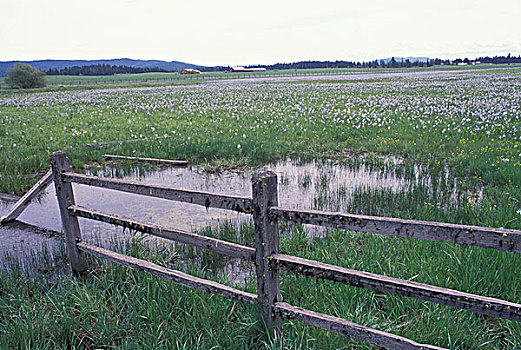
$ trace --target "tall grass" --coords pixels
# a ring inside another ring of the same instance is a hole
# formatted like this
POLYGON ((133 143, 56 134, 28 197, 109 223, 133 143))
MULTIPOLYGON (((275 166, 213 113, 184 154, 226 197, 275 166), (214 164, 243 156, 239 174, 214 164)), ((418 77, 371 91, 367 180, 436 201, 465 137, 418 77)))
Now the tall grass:
MULTIPOLYGON (((292 321, 284 321, 282 337, 276 339, 270 338, 258 319, 257 308, 229 301, 219 297, 177 286, 158 278, 98 259, 91 259, 89 272, 77 278, 65 273, 49 280, 47 272, 29 274, 15 264, 0 275, 0 347, 29 349, 66 348, 114 349, 145 348, 286 349, 371 349, 370 345, 292 321)), ((312 235, 301 226, 282 224, 281 252, 342 266, 518 302, 521 280, 517 268, 521 262, 519 254, 435 242, 428 242, 327 229, 320 237, 312 235)), ((500 349, 521 347, 521 327, 518 323, 480 315, 435 304, 304 277, 282 272, 281 277, 281 291, 284 302, 344 318, 364 325, 411 338, 419 342, 430 343, 455 349, 500 349)), ((229 285, 236 285, 221 271, 226 262, 208 255, 201 255, 186 247, 151 244, 143 236, 134 234, 126 243, 114 243, 112 249, 201 277, 213 279, 229 285)), ((228 223, 218 228, 204 230, 205 234, 240 242, 251 241, 252 223, 238 225, 228 223)), ((64 259, 63 254, 39 260, 42 271, 54 271, 58 262, 64 259)), ((256 280, 252 274, 237 287, 255 293, 256 280)))
POLYGON ((120 146, 110 151, 115 153, 170 158, 185 158, 193 162, 216 162, 226 160, 230 165, 237 162, 258 163, 282 159, 288 156, 333 157, 344 154, 371 152, 401 156, 415 162, 421 162, 430 167, 448 166, 458 175, 480 177, 487 184, 519 186, 521 168, 519 130, 519 72, 509 73, 498 70, 490 74, 469 73, 469 77, 447 71, 446 76, 430 75, 434 73, 406 74, 402 78, 378 79, 374 82, 303 84, 257 84, 223 85, 192 87, 118 88, 98 90, 5 94, 0 99, 0 191, 21 194, 35 181, 24 177, 48 167, 48 153, 58 150, 67 150, 79 169, 86 163, 102 160, 103 149, 93 150, 84 148, 86 144, 125 140, 155 139, 120 146))
MULTIPOLYGON (((112 153, 163 158, 184 158, 215 171, 231 166, 259 164, 291 156, 303 159, 331 158, 355 169, 362 166, 407 179, 410 184, 401 190, 359 187, 351 194, 345 185, 334 189, 326 166, 316 178, 304 175, 299 181, 303 189, 313 184, 317 190, 314 205, 320 209, 521 229, 521 150, 519 122, 521 117, 519 70, 487 73, 447 73, 443 76, 424 74, 366 81, 305 84, 243 84, 238 86, 169 87, 4 94, 0 100, 0 191, 22 194, 35 180, 37 172, 48 167, 48 153, 64 148, 78 171, 87 163, 101 162, 104 149, 85 149, 84 144, 129 139, 144 141, 114 147, 112 153), (391 163, 380 156, 393 154, 399 162, 391 163)), ((27 274, 22 263, 16 262, 0 275, 0 348, 132 348, 335 349, 372 348, 364 344, 291 321, 284 322, 284 335, 278 339, 270 339, 258 321, 256 309, 176 286, 154 277, 98 260, 91 260, 92 269, 83 277, 49 277, 45 269, 37 274, 27 274)), ((301 227, 282 224, 282 252, 337 265, 520 302, 519 255, 441 243, 419 241, 327 229, 315 235, 301 227)), ((281 282, 283 301, 425 342, 456 349, 490 349, 521 348, 520 324, 405 298, 282 273, 281 282)), ((115 244, 114 249, 203 277, 234 284, 223 271, 234 261, 182 245, 153 248, 142 236, 134 235, 127 245, 115 244)), ((204 230, 203 234, 251 245, 253 238, 251 223, 229 224, 204 230)), ((240 287, 255 293, 255 278, 246 273, 240 287)), ((61 262, 56 255, 40 263, 51 271, 61 262)))

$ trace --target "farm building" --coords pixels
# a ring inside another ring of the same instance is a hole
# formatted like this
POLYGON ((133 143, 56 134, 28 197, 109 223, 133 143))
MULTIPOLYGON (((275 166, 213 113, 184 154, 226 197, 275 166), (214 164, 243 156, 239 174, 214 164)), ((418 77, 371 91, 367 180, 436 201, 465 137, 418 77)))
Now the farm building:
POLYGON ((195 69, 182 69, 177 72, 180 74, 200 74, 201 72, 199 70, 195 69))
POLYGON ((231 72, 262 72, 266 71, 266 68, 247 68, 239 66, 234 66, 236 67, 231 67, 230 73, 231 72))

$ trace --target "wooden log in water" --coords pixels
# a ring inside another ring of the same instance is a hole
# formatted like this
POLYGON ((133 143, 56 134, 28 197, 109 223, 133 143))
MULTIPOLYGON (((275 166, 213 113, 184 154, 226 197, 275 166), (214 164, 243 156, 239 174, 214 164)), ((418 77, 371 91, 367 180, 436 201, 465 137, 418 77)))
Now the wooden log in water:
POLYGON ((112 155, 106 154, 104 156, 105 159, 118 159, 135 161, 144 162, 155 164, 163 164, 177 166, 187 166, 188 162, 184 160, 180 160, 160 159, 155 158, 133 157, 116 155, 112 155))

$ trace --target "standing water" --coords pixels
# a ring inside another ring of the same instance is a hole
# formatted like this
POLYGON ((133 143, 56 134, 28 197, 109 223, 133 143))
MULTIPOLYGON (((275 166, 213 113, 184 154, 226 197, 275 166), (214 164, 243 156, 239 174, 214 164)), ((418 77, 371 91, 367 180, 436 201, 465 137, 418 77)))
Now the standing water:
MULTIPOLYGON (((358 188, 384 188, 397 191, 409 185, 411 181, 398 177, 394 173, 371 170, 362 165, 356 168, 327 161, 316 161, 300 164, 291 160, 265 165, 263 169, 270 170, 278 174, 279 205, 290 208, 315 209, 316 194, 326 190, 330 192, 344 191, 348 195, 358 188)), ((106 212, 161 225, 186 230, 198 230, 224 220, 244 217, 247 215, 219 209, 205 208, 200 206, 138 195, 83 185, 73 184, 77 204, 106 212)), ((96 176, 109 177, 118 177, 124 180, 153 184, 239 196, 251 196, 251 177, 256 170, 249 170, 242 172, 225 171, 219 174, 209 174, 197 167, 144 170, 140 168, 132 168, 125 176, 117 176, 121 172, 116 168, 107 167, 96 172, 96 176)), ((18 219, 23 222, 50 230, 61 231, 61 223, 54 188, 51 184, 38 201, 33 201, 18 219)), ((113 232, 112 226, 86 219, 80 218, 82 232, 88 236, 89 232, 99 234, 109 233, 113 232)), ((11 206, 4 203, 0 211, 3 215, 11 206)))
MULTIPOLYGON (((377 191, 393 194, 403 193, 417 186, 432 187, 432 178, 417 174, 422 170, 417 167, 408 172, 403 170, 399 161, 392 158, 384 158, 378 167, 369 166, 365 161, 336 162, 331 160, 325 160, 302 163, 292 160, 282 161, 262 167, 263 170, 270 170, 278 174, 279 206, 291 208, 349 212, 353 207, 354 200, 362 193, 369 193, 377 191)), ((73 184, 77 204, 102 211, 171 228, 193 231, 202 230, 207 227, 233 222, 237 225, 247 219, 249 215, 184 203, 149 197, 83 185, 73 184)), ((96 176, 111 177, 118 177, 125 180, 224 194, 244 196, 251 196, 251 178, 253 173, 259 169, 236 172, 228 171, 218 174, 211 174, 198 167, 153 169, 132 168, 121 176, 122 168, 107 167, 96 171, 96 176)), ((19 218, 20 221, 49 230, 61 231, 61 224, 54 188, 50 185, 38 201, 33 201, 19 218)), ((106 246, 117 240, 124 240, 129 235, 123 235, 121 227, 86 219, 79 218, 83 239, 88 242, 94 240, 106 246)), ((457 196, 458 192, 454 180, 451 185, 449 177, 439 175, 449 184, 451 196, 457 196)), ((0 209, 0 215, 4 214, 11 206, 4 204, 0 209)))

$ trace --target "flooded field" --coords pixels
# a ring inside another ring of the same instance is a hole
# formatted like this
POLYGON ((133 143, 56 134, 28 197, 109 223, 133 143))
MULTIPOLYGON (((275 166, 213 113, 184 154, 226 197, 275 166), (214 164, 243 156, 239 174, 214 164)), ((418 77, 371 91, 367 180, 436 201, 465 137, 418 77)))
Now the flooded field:
MULTIPOLYGON (((362 163, 356 168, 330 161, 316 161, 302 164, 290 160, 264 166, 263 169, 274 171, 278 175, 279 185, 279 205, 292 208, 315 209, 320 202, 320 209, 329 210, 346 210, 342 202, 322 204, 320 194, 326 190, 331 193, 342 193, 345 200, 357 190, 362 188, 383 189, 398 191, 411 185, 415 181, 407 180, 393 171, 372 170, 362 163)), ((229 211, 198 206, 82 185, 74 184, 75 195, 77 204, 112 213, 185 230, 197 230, 224 220, 240 218, 247 216, 229 211)), ((240 172, 226 171, 220 174, 210 174, 197 167, 145 170, 141 168, 132 168, 126 172, 108 167, 96 171, 97 176, 116 177, 126 180, 225 194, 247 196, 251 196, 251 177, 255 170, 240 172)), ((18 220, 40 227, 56 231, 62 230, 53 186, 49 186, 39 200, 31 203, 18 220)), ((82 231, 86 233, 108 233, 113 232, 112 226, 94 222, 80 218, 82 231)), ((4 202, 1 213, 6 212, 11 205, 4 202)))
MULTIPOLYGON (((251 175, 260 167, 278 173, 280 206, 514 229, 521 229, 521 68, 512 69, 446 72, 423 71, 349 77, 336 76, 301 79, 221 81, 187 86, 131 87, 4 94, 0 100, 0 192, 22 195, 49 166, 49 153, 64 149, 78 172, 232 195, 251 196, 251 175), (115 145, 109 153, 130 156, 188 160, 192 168, 146 168, 104 162, 104 143, 115 145)), ((52 281, 55 270, 70 271, 61 243, 43 230, 60 231, 61 226, 53 187, 38 200, 19 219, 44 229, 32 229, 11 224, 0 227, 0 256, 49 260, 37 270, 47 269, 31 287, 13 272, 27 267, 8 269, 13 259, 0 261, 12 277, 4 282, 4 314, 6 335, 16 328, 24 341, 47 338, 50 329, 61 336, 48 340, 54 344, 65 344, 76 336, 82 339, 72 345, 102 347, 116 339, 138 339, 130 330, 151 330, 146 336, 158 341, 166 333, 179 340, 173 329, 204 329, 204 334, 214 334, 215 329, 241 329, 241 336, 258 330, 257 311, 186 290, 141 273, 98 259, 92 260, 88 278, 52 281), (55 249, 58 259, 46 259, 47 251, 55 249), (160 311, 153 321, 150 310, 160 311), (80 343, 87 337, 94 343, 80 343), (213 322, 203 318, 211 313, 213 322)), ((330 229, 323 230, 280 222, 282 253, 347 268, 519 303, 521 255, 481 248, 330 229)), ((369 327, 452 348, 519 348, 520 325, 404 298, 282 272, 280 277, 283 302, 347 319, 369 327)), ((183 229, 252 247, 254 238, 253 226, 248 215, 78 185, 74 187, 78 205, 172 228, 183 229)), ((80 218, 83 240, 203 278, 235 285, 250 293, 257 289, 251 264, 188 246, 169 243, 105 224, 80 218)), ((287 323, 298 339, 323 339, 300 347, 346 348, 328 335, 287 323)), ((224 332, 234 345, 239 336, 224 332)), ((220 342, 210 342, 198 348, 210 348, 220 342)), ((3 204, 0 210, 4 214, 12 204, 3 204)))
MULTIPOLYGON (((341 160, 317 160, 310 162, 288 160, 266 165, 259 169, 251 169, 239 172, 228 171, 218 174, 207 173, 202 167, 172 168, 106 167, 88 171, 91 175, 120 178, 125 180, 233 195, 251 196, 251 178, 254 172, 261 169, 274 171, 278 175, 279 205, 290 208, 313 209, 368 214, 372 206, 383 211, 377 214, 386 214, 385 206, 394 208, 393 198, 421 189, 425 195, 438 198, 435 206, 447 208, 458 205, 460 197, 473 198, 476 203, 480 201, 480 192, 470 196, 468 192, 459 188, 457 179, 451 177, 448 171, 443 172, 436 178, 423 174, 420 166, 406 166, 399 158, 373 156, 372 158, 352 157, 341 160), (377 193, 384 194, 391 205, 380 198, 371 204, 371 199, 377 193)), ((250 216, 229 211, 182 203, 82 185, 74 184, 76 203, 94 209, 168 227, 190 231, 200 231, 217 229, 225 224, 234 226, 239 233, 241 224, 249 224, 250 216)), ((52 231, 61 232, 61 224, 53 185, 49 187, 39 199, 32 202, 19 218, 22 222, 52 231)), ((91 220, 79 218, 84 241, 93 241, 106 246, 129 239, 129 232, 119 227, 91 220)), ((245 276, 241 274, 242 270, 236 260, 226 260, 219 264, 234 281, 243 281, 245 276)), ((319 233, 318 229, 307 227, 309 236, 319 233)), ((237 237, 236 242, 251 242, 252 238, 237 237)), ((4 202, 0 214, 5 213, 11 205, 4 202)), ((164 243, 161 239, 152 238, 147 242, 164 243)), ((35 242, 41 240, 35 235, 35 242)), ((31 240, 32 234, 26 239, 31 240)))

